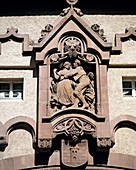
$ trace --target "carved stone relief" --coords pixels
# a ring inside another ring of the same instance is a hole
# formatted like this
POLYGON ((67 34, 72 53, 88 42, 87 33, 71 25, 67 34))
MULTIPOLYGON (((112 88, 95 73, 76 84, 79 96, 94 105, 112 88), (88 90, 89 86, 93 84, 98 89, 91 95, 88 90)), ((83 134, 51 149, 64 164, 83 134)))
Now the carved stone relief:
POLYGON ((79 169, 81 169, 87 164, 88 160, 88 145, 87 140, 83 140, 79 143, 74 146, 72 146, 68 143, 63 140, 62 139, 61 146, 62 146, 61 149, 61 161, 63 165, 64 166, 68 168, 70 167, 74 168, 75 167, 79 169))
POLYGON ((60 16, 64 16, 72 9, 75 11, 77 15, 82 16, 83 16, 83 14, 79 8, 76 8, 72 6, 74 5, 79 1, 77 0, 66 0, 69 5, 71 5, 71 7, 65 8, 63 9, 60 15, 60 16))
POLYGON ((52 109, 62 109, 70 107, 75 108, 87 109, 93 112, 94 112, 95 104, 95 56, 92 54, 88 54, 84 53, 84 45, 82 41, 78 38, 73 36, 70 36, 65 39, 62 43, 62 50, 60 54, 55 53, 50 56, 50 68, 51 86, 50 84, 51 97, 50 104, 52 109))
POLYGON ((55 65, 56 64, 52 65, 51 76, 51 84, 50 88, 51 92, 51 98, 50 103, 52 108, 62 109, 70 107, 77 108, 79 107, 83 109, 94 109, 95 99, 95 93, 94 80, 95 78, 93 73, 94 69, 89 69, 89 64, 88 64, 84 62, 84 66, 82 66, 81 61, 78 57, 74 57, 74 61, 72 57, 77 54, 75 54, 73 50, 72 53, 74 53, 71 58, 71 50, 68 59, 61 62, 55 66, 55 65), (88 70, 86 69, 87 70, 84 69, 85 65, 87 66, 88 70))

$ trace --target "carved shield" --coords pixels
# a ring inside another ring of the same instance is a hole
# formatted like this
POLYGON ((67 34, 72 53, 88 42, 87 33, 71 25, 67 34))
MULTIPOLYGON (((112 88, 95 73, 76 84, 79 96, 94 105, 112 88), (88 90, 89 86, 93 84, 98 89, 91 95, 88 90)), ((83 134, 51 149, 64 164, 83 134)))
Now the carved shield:
POLYGON ((87 149, 88 147, 87 140, 83 140, 79 143, 74 146, 70 146, 70 144, 65 142, 66 141, 62 140, 61 151, 61 161, 63 165, 63 166, 67 167, 71 167, 75 168, 74 167, 78 168, 79 166, 79 168, 87 164, 88 158, 88 154, 87 154, 88 149, 87 149))

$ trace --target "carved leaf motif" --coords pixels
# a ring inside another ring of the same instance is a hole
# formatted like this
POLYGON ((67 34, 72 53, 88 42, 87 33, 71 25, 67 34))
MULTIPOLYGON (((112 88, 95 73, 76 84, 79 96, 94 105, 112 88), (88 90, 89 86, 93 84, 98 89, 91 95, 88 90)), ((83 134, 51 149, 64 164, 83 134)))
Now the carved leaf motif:
POLYGON ((81 50, 81 44, 79 40, 75 37, 69 37, 69 38, 65 40, 64 45, 64 50, 65 52, 73 50, 71 51, 75 51, 80 52, 81 50))
POLYGON ((79 45, 80 42, 78 40, 74 39, 69 39, 65 42, 66 44, 66 45, 74 47, 73 46, 79 45))

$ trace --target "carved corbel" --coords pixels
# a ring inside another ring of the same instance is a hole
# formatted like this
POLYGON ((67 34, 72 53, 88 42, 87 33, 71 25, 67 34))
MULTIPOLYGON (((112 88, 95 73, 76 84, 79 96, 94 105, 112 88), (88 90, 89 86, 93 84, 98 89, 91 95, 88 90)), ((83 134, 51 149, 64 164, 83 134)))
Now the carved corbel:
POLYGON ((112 147, 112 142, 111 138, 105 138, 107 137, 103 138, 97 138, 97 145, 99 150, 103 150, 108 149, 112 147))
POLYGON ((40 138, 38 141, 38 146, 40 149, 44 149, 46 151, 50 150, 52 146, 52 138, 40 138))

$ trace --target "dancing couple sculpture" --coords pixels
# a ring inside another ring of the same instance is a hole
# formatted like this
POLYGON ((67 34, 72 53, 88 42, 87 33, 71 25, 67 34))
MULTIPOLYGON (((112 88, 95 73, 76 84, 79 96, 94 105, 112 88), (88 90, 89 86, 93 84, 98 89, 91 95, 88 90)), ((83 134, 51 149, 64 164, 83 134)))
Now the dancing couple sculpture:
POLYGON ((79 108, 85 109, 89 109, 94 102, 94 75, 91 71, 87 74, 81 65, 81 61, 79 59, 75 59, 72 65, 71 62, 67 61, 66 60, 63 64, 63 68, 61 70, 57 70, 56 67, 53 71, 53 78, 51 84, 51 94, 52 92, 51 99, 51 104, 65 108, 69 107, 76 108, 81 107, 79 108))

